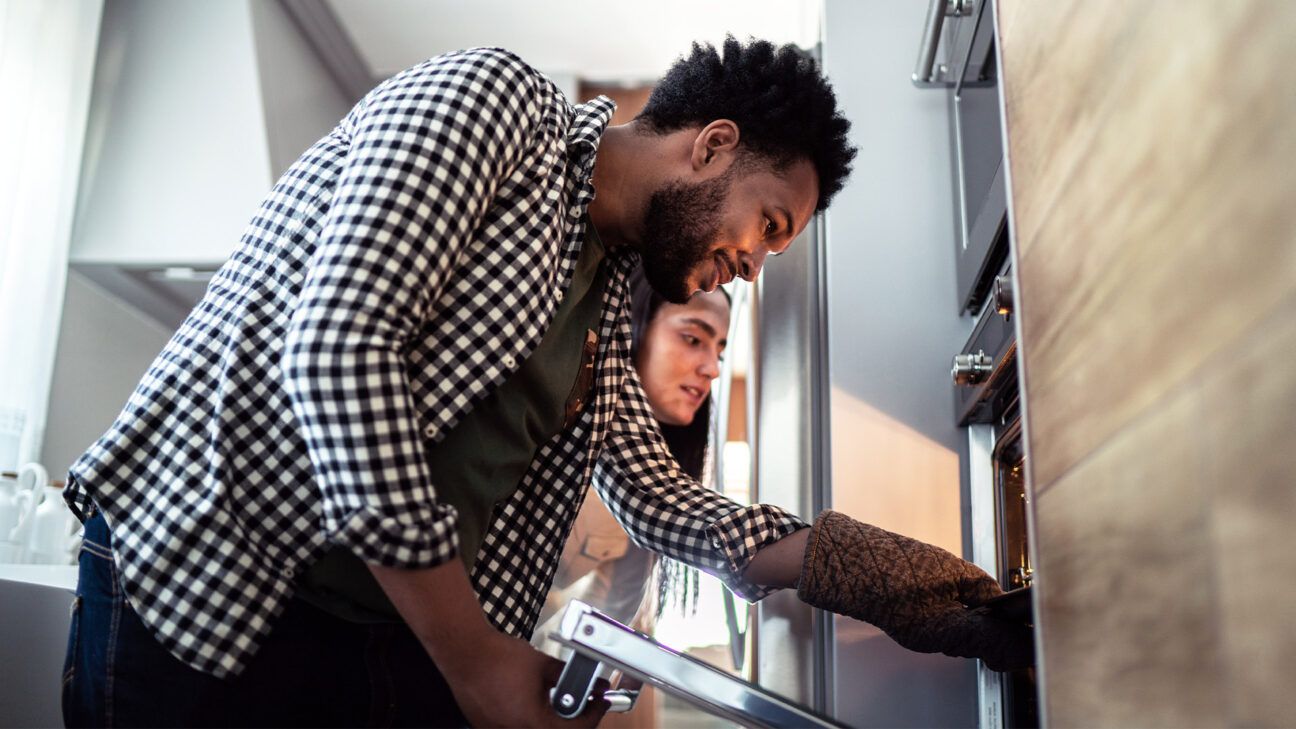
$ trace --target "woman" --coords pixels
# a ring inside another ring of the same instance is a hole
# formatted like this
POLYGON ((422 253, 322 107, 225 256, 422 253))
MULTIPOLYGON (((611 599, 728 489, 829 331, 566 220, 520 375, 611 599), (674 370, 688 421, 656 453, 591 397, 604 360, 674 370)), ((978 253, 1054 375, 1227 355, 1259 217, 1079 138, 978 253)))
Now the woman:
MULTIPOLYGON (((718 376, 729 329, 730 301, 723 289, 695 294, 685 305, 671 304, 655 293, 640 272, 631 277, 632 359, 655 417, 673 456, 683 470, 701 481, 708 462, 711 413, 710 383, 718 376)), ((574 598, 593 606, 619 621, 647 631, 672 596, 685 604, 696 599, 697 572, 631 544, 629 538, 591 487, 572 528, 533 643, 556 654, 556 647, 545 643, 552 626, 544 624, 574 598)))

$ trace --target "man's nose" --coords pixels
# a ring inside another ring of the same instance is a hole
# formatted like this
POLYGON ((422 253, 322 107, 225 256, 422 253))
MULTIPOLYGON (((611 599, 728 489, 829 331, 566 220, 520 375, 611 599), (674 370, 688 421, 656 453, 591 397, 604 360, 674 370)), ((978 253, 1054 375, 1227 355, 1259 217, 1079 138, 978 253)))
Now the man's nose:
POLYGON ((740 253, 738 259, 738 275, 745 280, 751 282, 758 276, 763 267, 766 258, 769 251, 762 246, 752 253, 740 253))

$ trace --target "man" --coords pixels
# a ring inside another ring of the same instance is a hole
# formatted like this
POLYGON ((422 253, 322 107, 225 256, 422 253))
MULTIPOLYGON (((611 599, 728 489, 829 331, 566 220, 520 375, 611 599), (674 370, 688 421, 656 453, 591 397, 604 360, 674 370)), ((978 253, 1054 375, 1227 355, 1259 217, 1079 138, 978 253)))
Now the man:
MULTIPOLYGON (((768 256, 782 252, 842 185, 854 153, 832 93, 813 61, 792 48, 728 40, 721 53, 699 45, 671 69, 634 123, 607 128, 613 105, 603 98, 573 109, 550 81, 504 50, 476 49, 434 58, 381 84, 290 169, 271 192, 205 296, 147 373, 116 423, 71 469, 68 499, 89 518, 67 675, 68 723, 555 724, 544 698, 558 666, 527 644, 569 527, 595 469, 601 495, 638 544, 717 574, 744 598, 795 585, 808 602, 870 620, 914 648, 1021 661, 1023 632, 981 620, 961 608, 998 592, 991 579, 951 555, 827 512, 813 527, 770 505, 739 506, 695 483, 669 458, 629 359, 626 276, 641 261, 652 285, 675 302, 738 277, 755 278, 768 256)), ((603 710, 597 705, 574 723, 593 726, 603 710)))

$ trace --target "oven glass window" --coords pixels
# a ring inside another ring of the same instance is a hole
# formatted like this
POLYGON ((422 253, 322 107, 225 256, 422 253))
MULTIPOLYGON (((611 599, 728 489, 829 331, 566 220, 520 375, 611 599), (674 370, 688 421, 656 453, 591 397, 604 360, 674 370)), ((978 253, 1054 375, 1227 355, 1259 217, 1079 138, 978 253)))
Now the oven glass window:
MULTIPOLYGON (((1019 420, 1014 417, 1001 431, 994 455, 995 485, 998 500, 999 550, 1001 585, 1006 590, 1017 589, 1031 585, 1032 571, 1028 548, 1027 521, 1026 465, 1019 420)), ((1039 726, 1038 698, 1035 668, 1005 673, 1004 678, 1004 726, 1009 729, 1039 726)))
POLYGON ((1014 429, 1011 439, 998 449, 996 460, 996 491, 999 498, 1000 548, 1002 587, 1006 590, 1016 589, 1030 585, 1032 573, 1028 545, 1026 513, 1027 507, 1025 471, 1025 461, 1019 429, 1014 429))
MULTIPOLYGON (((991 44, 985 63, 979 67, 988 75, 964 81, 956 94, 956 105, 962 145, 962 179, 967 229, 964 236, 970 235, 979 217, 986 208, 991 190, 991 184, 999 170, 1003 157, 999 111, 999 103, 994 64, 994 50, 991 44)), ((991 205, 993 215, 996 206, 991 205)), ((965 247, 971 243, 965 240, 965 247)))

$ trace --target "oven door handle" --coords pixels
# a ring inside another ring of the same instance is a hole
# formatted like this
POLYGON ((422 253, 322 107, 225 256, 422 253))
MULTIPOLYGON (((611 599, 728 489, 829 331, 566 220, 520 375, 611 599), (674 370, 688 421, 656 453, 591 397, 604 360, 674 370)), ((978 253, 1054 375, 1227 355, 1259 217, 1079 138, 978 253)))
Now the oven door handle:
POLYGON ((913 84, 920 88, 946 88, 953 83, 942 78, 943 67, 934 74, 935 61, 945 17, 969 15, 972 11, 976 0, 931 0, 929 6, 915 70, 911 77, 913 84))

